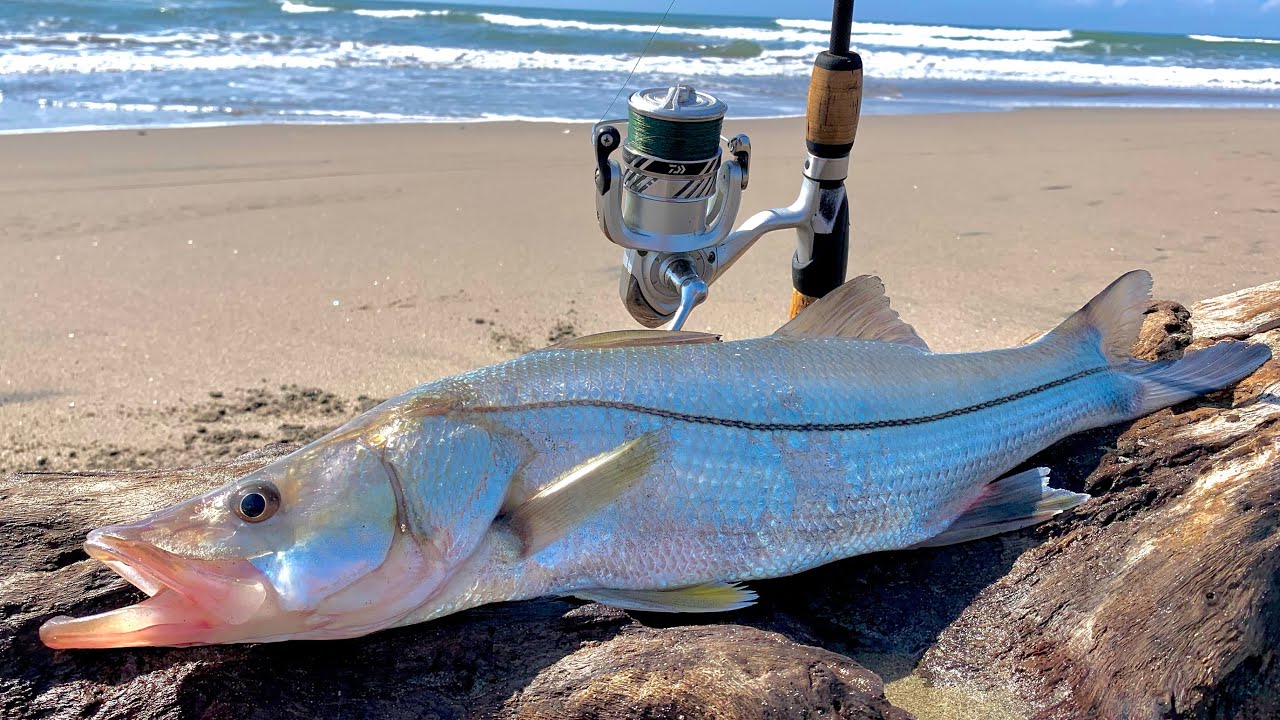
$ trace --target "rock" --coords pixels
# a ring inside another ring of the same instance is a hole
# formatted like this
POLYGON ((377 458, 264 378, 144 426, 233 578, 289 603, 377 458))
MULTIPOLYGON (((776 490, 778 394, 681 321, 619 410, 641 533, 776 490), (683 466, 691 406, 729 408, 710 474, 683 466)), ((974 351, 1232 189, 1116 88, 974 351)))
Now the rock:
POLYGON ((602 720, 628 720, 632 718, 782 718, 821 717, 859 719, 912 717, 884 700, 881 679, 842 655, 796 643, 779 634, 733 625, 636 630, 606 642, 588 645, 539 674, 504 710, 518 720, 560 720, 564 718, 590 718, 602 720))
MULTIPOLYGON (((911 717, 887 701, 876 671, 889 680, 889 699, 926 717, 1145 718, 1280 717, 1280 668, 1275 652, 1280 630, 1280 360, 1275 360, 1236 387, 1129 424, 1073 436, 1028 462, 1051 467, 1055 484, 1096 496, 1079 508, 1037 528, 959 546, 857 557, 793 577, 753 584, 762 597, 756 608, 723 616, 630 615, 596 605, 549 599, 484 607, 433 622, 348 641, 198 648, 52 652, 38 643, 37 626, 55 613, 82 614, 134 602, 140 595, 80 550, 88 529, 146 513, 261 466, 292 448, 277 444, 232 462, 168 471, 20 473, 0 481, 0 551, 11 572, 0 581, 0 717, 241 717, 618 718, 911 717), (922 677, 935 685, 924 698, 898 689, 922 677)), ((1153 306, 1136 349, 1145 357, 1167 359, 1225 337, 1251 338, 1280 350, 1280 282, 1193 305, 1190 312, 1171 302, 1153 306)))

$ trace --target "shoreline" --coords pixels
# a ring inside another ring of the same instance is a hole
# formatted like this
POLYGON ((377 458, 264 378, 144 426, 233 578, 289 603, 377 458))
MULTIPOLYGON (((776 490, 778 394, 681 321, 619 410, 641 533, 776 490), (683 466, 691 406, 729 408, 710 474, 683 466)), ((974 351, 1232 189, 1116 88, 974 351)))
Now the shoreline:
MULTIPOLYGON (((513 116, 457 118, 412 117, 404 119, 359 118, 326 120, 294 120, 200 121, 184 123, 101 125, 81 125, 40 128, 0 129, 0 137, 80 133, 254 127, 345 127, 485 125, 491 124, 584 125, 601 122, 595 118, 513 116)), ((864 103, 862 117, 925 117, 1047 112, 1154 112, 1158 111, 1185 112, 1232 112, 1255 113, 1280 112, 1280 98, 1273 107, 1248 104, 1059 104, 1006 107, 957 105, 956 109, 884 111, 876 110, 869 111, 864 103)), ((726 125, 736 122, 765 122, 803 119, 804 114, 789 114, 739 117, 731 114, 725 118, 726 125)), ((1091 97, 1083 88, 1078 97, 1091 97)))
MULTIPOLYGON (((0 473, 189 466, 233 458, 273 442, 308 443, 380 401, 421 383, 501 360, 568 337, 634 326, 617 298, 620 252, 596 228, 591 179, 594 162, 582 123, 492 123, 248 125, 0 136, 0 295, 0 473)), ((999 113, 872 115, 861 122, 849 183, 854 233, 849 275, 879 274, 900 314, 938 352, 1008 347, 1055 325, 1121 273, 1142 266, 1155 273, 1157 298, 1191 302, 1278 278, 1280 268, 1280 150, 1270 149, 1280 111, 1061 108, 999 113)), ((786 319, 794 241, 788 233, 764 238, 715 284, 686 327, 735 339, 770 333, 786 319)), ((978 707, 991 718, 1027 718, 1030 712, 1009 692, 929 685, 916 674, 914 655, 851 653, 851 657, 884 677, 888 698, 924 719, 962 718, 978 707)), ((799 182, 804 120, 787 117, 730 124, 753 138, 752 175, 738 223, 758 209, 790 203, 799 182)))

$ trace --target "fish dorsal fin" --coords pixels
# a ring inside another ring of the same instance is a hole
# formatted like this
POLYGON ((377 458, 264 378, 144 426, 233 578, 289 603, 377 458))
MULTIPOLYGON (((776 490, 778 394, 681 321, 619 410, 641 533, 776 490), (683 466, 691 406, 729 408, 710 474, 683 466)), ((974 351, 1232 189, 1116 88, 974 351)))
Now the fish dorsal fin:
POLYGON ((758 594, 740 584, 732 584, 721 582, 711 582, 682 588, 659 590, 590 589, 573 593, 577 597, 628 610, 659 612, 721 612, 742 609, 755 603, 758 594))
POLYGON ((620 330, 594 334, 568 340, 548 347, 542 350, 599 350, 632 347, 697 344, 720 342, 721 335, 688 331, 646 330, 620 330))
POLYGON ((839 337, 904 344, 925 351, 930 349, 912 327, 901 319, 896 311, 892 309, 881 280, 877 277, 863 275, 850 280, 817 301, 776 331, 774 335, 791 336, 816 336, 839 337))
POLYGON ((961 543, 1031 526, 1047 520, 1090 499, 1089 495, 1048 486, 1049 470, 1040 466, 990 483, 978 500, 939 535, 918 543, 914 547, 933 547, 961 543))
POLYGON ((614 501, 648 472, 661 453, 665 438, 657 431, 649 431, 640 436, 585 461, 561 475, 537 493, 514 508, 507 517, 511 528, 521 542, 521 554, 526 557, 538 552, 614 501))

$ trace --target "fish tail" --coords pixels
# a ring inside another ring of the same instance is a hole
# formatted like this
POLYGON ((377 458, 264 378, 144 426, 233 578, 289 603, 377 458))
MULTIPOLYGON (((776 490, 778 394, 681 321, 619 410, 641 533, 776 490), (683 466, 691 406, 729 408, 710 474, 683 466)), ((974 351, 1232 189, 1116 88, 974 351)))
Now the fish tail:
POLYGON ((1234 384, 1248 376, 1271 358, 1271 351, 1266 345, 1229 340, 1189 353, 1179 360, 1151 363, 1133 360, 1122 368, 1140 386, 1131 415, 1136 418, 1164 408, 1234 384))
POLYGON ((1133 383, 1133 395, 1124 414, 1129 418, 1137 418, 1163 408, 1231 385, 1250 375, 1271 357, 1270 349, 1265 345, 1228 340, 1188 354, 1177 360, 1151 363, 1133 359, 1131 351, 1142 325, 1144 313, 1150 307, 1152 282, 1150 274, 1144 270, 1135 270, 1121 276, 1081 309, 1044 337, 1040 342, 1086 348, 1088 352, 1095 352, 1133 383))

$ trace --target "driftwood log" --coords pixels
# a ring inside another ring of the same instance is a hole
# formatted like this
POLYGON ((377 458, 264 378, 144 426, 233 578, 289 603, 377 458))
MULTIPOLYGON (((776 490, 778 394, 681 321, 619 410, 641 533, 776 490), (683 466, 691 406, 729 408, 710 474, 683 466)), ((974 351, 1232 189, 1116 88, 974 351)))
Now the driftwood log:
MULTIPOLYGON (((187 469, 124 472, 18 473, 0 481, 0 555, 8 567, 0 582, 0 718, 296 717, 531 718, 909 718, 885 699, 881 678, 854 660, 904 656, 928 682, 970 691, 1011 693, 1036 718, 1280 718, 1280 531, 1280 360, 1273 360, 1239 386, 1135 422, 1071 437, 1027 463, 1051 466, 1055 484, 1095 495, 1087 504, 1038 528, 960 546, 858 557, 790 578, 755 584, 763 599, 757 607, 720 618, 630 615, 596 605, 547 600, 484 607, 434 622, 354 640, 203 648, 52 652, 38 643, 37 627, 53 614, 87 614, 139 600, 139 593, 82 553, 86 531, 146 513, 257 468, 293 449, 279 444, 227 463, 187 469)), ((1166 301, 1153 307, 1136 350, 1150 359, 1177 357, 1185 348, 1229 337, 1268 343, 1280 356, 1280 282, 1195 304, 1190 310, 1166 301)))

